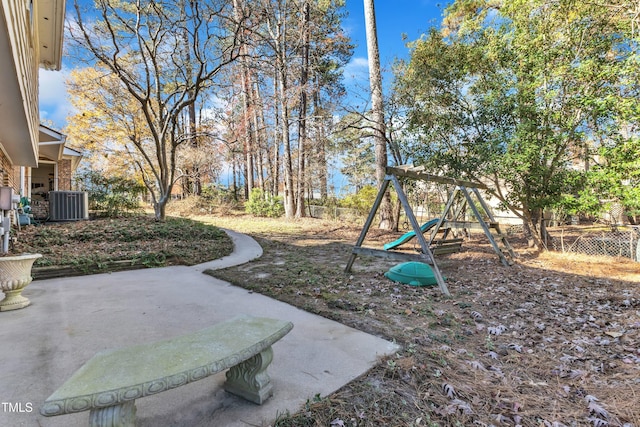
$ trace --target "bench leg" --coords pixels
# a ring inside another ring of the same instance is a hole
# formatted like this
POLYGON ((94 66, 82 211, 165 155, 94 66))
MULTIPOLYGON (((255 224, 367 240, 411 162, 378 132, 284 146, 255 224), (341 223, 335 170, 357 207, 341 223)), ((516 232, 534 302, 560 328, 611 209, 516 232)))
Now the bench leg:
POLYGON ((247 360, 231 368, 226 374, 227 381, 224 386, 225 390, 233 394, 237 395, 257 404, 263 404, 273 393, 270 378, 266 371, 273 358, 273 352, 270 346, 267 349, 247 360))
POLYGON ((92 427, 135 427, 136 419, 136 410, 135 401, 131 400, 118 405, 110 406, 102 408, 95 408, 90 411, 89 426, 92 427))

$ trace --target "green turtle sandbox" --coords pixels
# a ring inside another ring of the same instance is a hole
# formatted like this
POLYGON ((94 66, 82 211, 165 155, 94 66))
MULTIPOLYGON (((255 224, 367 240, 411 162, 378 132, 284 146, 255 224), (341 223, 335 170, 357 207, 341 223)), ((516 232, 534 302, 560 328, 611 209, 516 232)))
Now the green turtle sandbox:
POLYGON ((384 275, 390 280, 413 286, 436 286, 438 283, 432 268, 426 263, 412 261, 399 264, 390 268, 384 275))

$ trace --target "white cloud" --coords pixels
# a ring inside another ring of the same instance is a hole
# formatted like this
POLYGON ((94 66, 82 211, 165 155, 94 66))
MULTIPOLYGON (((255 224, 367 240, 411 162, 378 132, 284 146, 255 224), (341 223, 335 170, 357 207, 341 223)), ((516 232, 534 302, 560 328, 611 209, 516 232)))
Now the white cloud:
POLYGON ((67 91, 64 82, 69 75, 69 71, 52 71, 41 69, 39 71, 39 100, 41 121, 47 119, 52 121, 60 131, 65 126, 67 117, 72 108, 68 99, 67 91))
POLYGON ((368 81, 369 70, 368 67, 368 59, 365 57, 355 57, 345 66, 344 73, 344 77, 347 82, 355 80, 364 80, 368 81))
POLYGON ((43 69, 40 69, 39 79, 40 81, 39 95, 41 104, 53 104, 59 102, 66 101, 67 93, 64 83, 70 72, 65 71, 51 71, 43 69))

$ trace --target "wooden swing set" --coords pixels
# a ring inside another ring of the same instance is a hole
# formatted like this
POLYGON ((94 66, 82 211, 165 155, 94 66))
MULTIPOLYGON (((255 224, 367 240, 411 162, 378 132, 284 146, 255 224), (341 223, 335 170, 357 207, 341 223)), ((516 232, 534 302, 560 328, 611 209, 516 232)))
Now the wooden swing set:
POLYGON ((451 296, 433 255, 460 251, 462 239, 458 238, 447 239, 452 229, 481 229, 504 265, 510 267, 515 257, 515 253, 480 193, 479 189, 488 189, 484 184, 424 173, 424 168, 411 165, 387 167, 385 179, 380 189, 346 266, 345 271, 349 273, 358 254, 396 260, 408 261, 412 260, 426 263, 431 266, 441 292, 447 296, 451 296), (371 226, 390 183, 392 183, 419 244, 420 248, 417 254, 361 247, 371 226), (428 241, 415 216, 398 177, 451 185, 455 186, 448 199, 442 215, 431 229, 428 241), (472 222, 464 220, 465 207, 469 207, 476 221, 472 222), (453 211, 455 200, 461 201, 458 207, 453 211), (436 239, 437 234, 442 231, 443 237, 436 239), (473 202, 473 195, 478 203, 473 202))

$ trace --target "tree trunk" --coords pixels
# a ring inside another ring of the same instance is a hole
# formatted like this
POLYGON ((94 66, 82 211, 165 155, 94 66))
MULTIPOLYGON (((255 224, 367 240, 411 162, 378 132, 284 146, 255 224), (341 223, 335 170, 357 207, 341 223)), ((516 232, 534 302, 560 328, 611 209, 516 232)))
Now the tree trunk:
POLYGON ((279 103, 277 102, 278 98, 278 92, 279 82, 277 68, 274 68, 273 85, 273 96, 276 101, 274 104, 274 127, 273 132, 274 138, 272 170, 272 175, 273 195, 276 196, 279 194, 279 182, 280 176, 279 172, 280 164, 280 134, 279 136, 280 126, 279 122, 280 118, 279 103))
MULTIPOLYGON (((251 105, 249 89, 249 75, 246 62, 247 56, 247 48, 244 39, 244 32, 242 29, 239 35, 239 50, 241 54, 239 58, 240 66, 241 93, 242 99, 242 116, 244 136, 245 180, 245 199, 248 199, 250 193, 254 185, 253 179, 252 142, 250 112, 251 105)), ((242 18, 242 6, 238 0, 233 0, 234 17, 239 23, 242 18)))
POLYGON ((307 87, 308 75, 309 53, 309 23, 310 15, 309 4, 307 0, 303 0, 301 18, 302 46, 302 63, 300 73, 300 90, 299 123, 298 171, 297 190, 297 207, 295 217, 300 218, 305 216, 304 204, 306 178, 305 177, 305 170, 307 143, 307 87))
MULTIPOLYGON (((543 230, 539 227, 544 218, 535 210, 531 210, 526 207, 523 210, 523 222, 524 234, 528 241, 528 246, 537 250, 543 250, 545 247, 544 242, 544 238, 542 234, 543 230)), ((544 227, 544 233, 546 233, 546 227, 544 227)))
POLYGON ((154 211, 155 219, 158 221, 164 221, 166 216, 166 207, 167 199, 163 197, 163 198, 159 199, 154 205, 154 211))
POLYGON ((325 118, 323 117, 320 96, 316 90, 313 97, 313 110, 316 117, 315 121, 315 132, 316 138, 315 151, 317 173, 318 173, 320 197, 323 202, 328 199, 328 174, 326 149, 327 139, 326 137, 327 133, 325 125, 325 118))
POLYGON ((264 193, 265 189, 264 166, 264 160, 262 147, 258 146, 258 150, 256 154, 257 158, 256 165, 256 169, 258 180, 258 186, 264 193))
MULTIPOLYGON (((382 80, 377 35, 375 15, 374 0, 364 0, 364 5, 369 72, 370 87, 371 93, 372 115, 375 145, 376 169, 376 178, 379 189, 382 185, 386 175, 387 159, 387 150, 386 143, 382 91, 382 80)), ((393 215, 391 201, 389 191, 384 195, 379 209, 380 215, 380 220, 379 229, 393 229, 393 215)))
POLYGON ((328 179, 327 162, 326 153, 324 133, 323 136, 319 142, 317 148, 317 163, 319 178, 319 183, 320 197, 322 201, 326 201, 328 198, 328 179))
POLYGON ((258 184, 262 191, 266 193, 265 164, 265 155, 267 164, 266 170, 269 171, 270 156, 269 155, 268 146, 264 121, 264 111, 261 98, 259 85, 256 78, 252 80, 252 98, 254 103, 253 107, 255 138, 258 149, 258 159, 257 170, 259 183, 258 184))
MULTIPOLYGON (((187 172, 183 180, 184 181, 182 191, 183 197, 189 194, 200 195, 201 193, 201 186, 199 169, 197 164, 192 164, 187 166, 187 172)), ((188 130, 190 145, 194 148, 198 148, 198 141, 196 135, 196 111, 195 102, 190 104, 187 109, 188 117, 188 130)), ((187 47, 184 51, 186 61, 186 78, 190 85, 193 80, 193 68, 191 62, 191 57, 189 48, 187 47)), ((189 40, 186 28, 183 31, 183 42, 185 46, 188 46, 189 40)), ((189 96, 195 98, 194 92, 192 89, 189 96)))
POLYGON ((233 173, 232 171, 233 177, 233 195, 234 201, 238 201, 239 197, 238 196, 237 169, 235 157, 232 161, 233 173))
MULTIPOLYGON (((196 114, 195 103, 190 104, 188 109, 189 121, 189 129, 191 140, 191 144, 194 148, 198 149, 198 140, 196 136, 196 114)), ((202 192, 201 176, 198 164, 193 165, 192 174, 193 178, 192 181, 192 194, 199 196, 202 192)))
POLYGON ((285 217, 290 219, 295 217, 295 191, 293 179, 293 172, 290 137, 289 126, 289 116, 286 95, 286 86, 287 82, 286 75, 286 71, 284 62, 284 52, 280 52, 279 70, 280 82, 279 95, 279 101, 281 112, 281 136, 283 140, 284 152, 283 166, 284 172, 284 199, 285 217))

